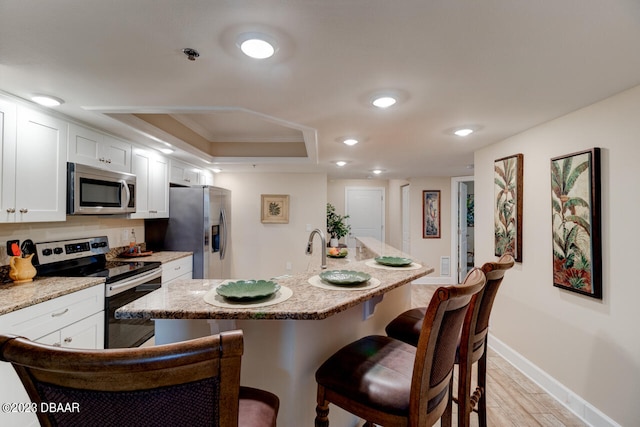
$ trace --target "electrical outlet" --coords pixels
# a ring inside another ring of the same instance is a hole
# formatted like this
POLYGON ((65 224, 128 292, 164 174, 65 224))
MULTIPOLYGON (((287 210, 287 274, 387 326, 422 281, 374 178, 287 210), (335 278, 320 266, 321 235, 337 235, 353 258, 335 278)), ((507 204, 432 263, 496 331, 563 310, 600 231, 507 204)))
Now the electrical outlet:
POLYGON ((9 256, 13 256, 13 251, 11 250, 11 246, 14 244, 18 245, 19 248, 20 242, 19 240, 8 240, 7 243, 7 253, 9 256))

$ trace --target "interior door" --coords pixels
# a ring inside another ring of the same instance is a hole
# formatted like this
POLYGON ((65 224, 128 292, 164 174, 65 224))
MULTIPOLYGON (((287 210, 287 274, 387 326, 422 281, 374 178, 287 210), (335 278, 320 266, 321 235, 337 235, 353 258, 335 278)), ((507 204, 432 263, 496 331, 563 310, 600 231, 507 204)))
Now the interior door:
POLYGON ((462 283, 467 273, 467 185, 463 182, 459 182, 458 195, 458 252, 458 283, 462 283))
POLYGON ((350 247, 355 247, 355 242, 354 237, 373 237, 383 242, 385 241, 384 222, 384 188, 380 187, 346 187, 345 192, 345 215, 349 215, 348 223, 351 225, 351 230, 347 244, 350 247))

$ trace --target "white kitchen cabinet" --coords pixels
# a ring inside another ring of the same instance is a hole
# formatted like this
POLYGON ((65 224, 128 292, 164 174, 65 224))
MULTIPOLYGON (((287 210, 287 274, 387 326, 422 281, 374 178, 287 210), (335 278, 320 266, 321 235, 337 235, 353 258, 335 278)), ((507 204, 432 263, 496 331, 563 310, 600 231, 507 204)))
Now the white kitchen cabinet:
POLYGON ((166 286, 167 284, 176 280, 187 279, 192 279, 193 263, 193 256, 189 256, 183 258, 162 264, 162 278, 161 280, 162 286, 166 286))
MULTIPOLYGON (((100 349, 104 348, 104 284, 95 286, 0 316, 0 332, 5 333, 19 335, 41 343, 77 348, 100 349)), ((0 402, 26 403, 30 401, 29 397, 11 365, 5 362, 0 362, 0 376, 2 383, 0 390, 0 402)), ((0 417, 0 425, 6 426, 15 425, 25 426, 38 424, 34 413, 7 413, 1 412, 0 417)))
POLYGON ((40 343, 61 347, 91 349, 102 349, 104 346, 104 329, 105 315, 103 310, 93 315, 79 321, 59 330, 34 340, 40 343))
POLYGON ((205 169, 201 172, 200 177, 200 184, 202 185, 213 186, 214 184, 214 177, 213 172, 209 171, 205 169))
POLYGON ((3 132, 2 177, 2 193, 0 197, 0 222, 46 222, 66 220, 66 157, 68 124, 64 120, 18 105, 16 109, 16 124, 14 137, 8 120, 12 120, 10 110, 5 118, 8 132, 3 132))
POLYGON ((129 143, 99 132, 74 124, 70 124, 69 130, 68 161, 120 172, 131 173, 132 149, 132 145, 129 143))
POLYGON ((16 144, 17 109, 15 104, 0 98, 0 142, 1 146, 0 155, 0 165, 3 167, 0 175, 0 187, 2 191, 0 193, 0 222, 15 222, 15 166, 16 144))
POLYGON ((179 160, 171 159, 171 170, 170 181, 171 183, 185 186, 200 185, 200 175, 201 171, 194 166, 179 160))
POLYGON ((142 219, 145 218, 167 218, 169 215, 169 160, 152 150, 146 150, 134 148, 132 158, 132 173, 137 176, 136 185, 136 213, 131 214, 130 218, 142 219))

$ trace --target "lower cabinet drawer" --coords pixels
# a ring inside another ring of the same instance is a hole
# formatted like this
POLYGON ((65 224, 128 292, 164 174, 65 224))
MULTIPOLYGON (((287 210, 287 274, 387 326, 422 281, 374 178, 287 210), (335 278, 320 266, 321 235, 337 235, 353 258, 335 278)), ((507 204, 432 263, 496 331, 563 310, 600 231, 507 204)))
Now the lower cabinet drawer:
POLYGON ((166 283, 172 280, 176 279, 180 277, 189 276, 186 278, 191 278, 191 274, 193 269, 193 257, 189 256, 177 260, 162 264, 162 283, 166 283))
POLYGON ((104 286, 102 284, 66 295, 0 316, 0 330, 4 333, 20 335, 33 340, 37 339, 104 310, 105 299, 104 294, 104 286))

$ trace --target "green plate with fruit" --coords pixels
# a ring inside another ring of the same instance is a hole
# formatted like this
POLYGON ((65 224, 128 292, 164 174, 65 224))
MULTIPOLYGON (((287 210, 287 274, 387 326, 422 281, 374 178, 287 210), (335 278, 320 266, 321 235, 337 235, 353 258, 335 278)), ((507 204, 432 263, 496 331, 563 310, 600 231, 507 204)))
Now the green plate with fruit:
POLYGON ((348 270, 331 270, 329 271, 321 272, 319 276, 322 280, 331 284, 343 286, 354 286, 358 285, 363 284, 370 280, 371 276, 367 273, 348 270))
POLYGON ((229 282, 221 285, 216 288, 216 292, 223 297, 229 300, 236 301, 246 301, 266 298, 274 294, 280 289, 280 285, 272 281, 262 280, 237 280, 239 281, 229 282))
POLYGON ((384 256, 375 258, 375 261, 380 264, 387 266, 398 267, 405 267, 410 265, 413 261, 409 258, 399 257, 384 256))
POLYGON ((348 252, 347 248, 340 248, 332 247, 327 250, 327 256, 328 256, 332 258, 343 258, 347 256, 348 252))

